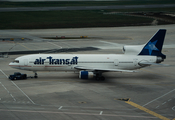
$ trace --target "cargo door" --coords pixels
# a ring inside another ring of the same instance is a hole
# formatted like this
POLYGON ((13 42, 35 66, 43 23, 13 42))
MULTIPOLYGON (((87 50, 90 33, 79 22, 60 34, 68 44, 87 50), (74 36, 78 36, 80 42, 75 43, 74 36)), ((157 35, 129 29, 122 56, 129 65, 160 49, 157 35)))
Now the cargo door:
POLYGON ((114 61, 114 65, 117 66, 118 66, 119 62, 118 59, 115 59, 114 61))

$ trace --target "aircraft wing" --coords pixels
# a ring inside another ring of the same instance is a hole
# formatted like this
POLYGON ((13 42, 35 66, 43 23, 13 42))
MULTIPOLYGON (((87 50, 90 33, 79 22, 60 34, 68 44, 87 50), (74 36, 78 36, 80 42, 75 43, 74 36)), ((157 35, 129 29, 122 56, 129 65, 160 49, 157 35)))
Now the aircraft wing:
POLYGON ((109 69, 95 68, 90 68, 82 66, 75 66, 74 68, 79 70, 83 70, 96 71, 109 72, 135 72, 137 71, 129 70, 115 69, 109 69))

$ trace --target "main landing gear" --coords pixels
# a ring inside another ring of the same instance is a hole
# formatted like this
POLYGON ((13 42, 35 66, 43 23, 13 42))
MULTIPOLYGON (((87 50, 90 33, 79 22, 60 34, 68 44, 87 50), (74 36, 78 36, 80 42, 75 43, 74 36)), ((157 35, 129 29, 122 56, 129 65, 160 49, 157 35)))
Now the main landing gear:
POLYGON ((95 75, 95 79, 98 81, 104 81, 106 79, 104 78, 106 77, 102 76, 102 72, 96 72, 95 75))
POLYGON ((98 81, 104 81, 105 79, 105 77, 103 76, 99 76, 101 77, 96 77, 94 78, 98 81))

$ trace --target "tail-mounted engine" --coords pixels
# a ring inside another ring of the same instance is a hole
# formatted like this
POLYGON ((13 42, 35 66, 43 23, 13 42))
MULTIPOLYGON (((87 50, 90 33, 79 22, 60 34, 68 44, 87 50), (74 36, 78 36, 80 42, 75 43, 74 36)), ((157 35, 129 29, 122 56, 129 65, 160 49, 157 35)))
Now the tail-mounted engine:
POLYGON ((126 54, 131 54, 135 55, 139 54, 141 50, 143 47, 143 45, 125 45, 127 46, 123 46, 123 53, 126 54))
POLYGON ((164 61, 165 60, 161 57, 157 57, 156 63, 160 63, 164 61))

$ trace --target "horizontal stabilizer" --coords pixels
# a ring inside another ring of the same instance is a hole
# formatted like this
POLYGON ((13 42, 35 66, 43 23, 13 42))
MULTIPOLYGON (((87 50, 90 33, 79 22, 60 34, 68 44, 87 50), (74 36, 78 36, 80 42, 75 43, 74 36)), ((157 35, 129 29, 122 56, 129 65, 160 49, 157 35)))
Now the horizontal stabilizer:
POLYGON ((85 70, 96 71, 109 72, 136 72, 138 71, 129 70, 115 69, 109 69, 95 68, 91 68, 79 66, 77 66, 73 68, 80 70, 85 70))

